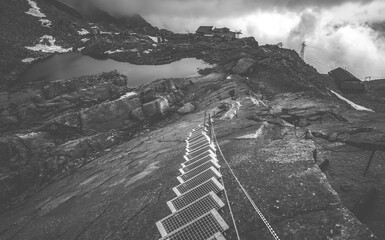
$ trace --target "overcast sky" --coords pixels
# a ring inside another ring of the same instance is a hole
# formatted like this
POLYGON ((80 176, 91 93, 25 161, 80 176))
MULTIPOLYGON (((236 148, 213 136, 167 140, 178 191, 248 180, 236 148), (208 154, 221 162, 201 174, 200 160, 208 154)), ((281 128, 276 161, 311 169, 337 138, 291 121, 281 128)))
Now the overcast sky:
MULTIPOLYGON (((283 42, 284 47, 294 49, 298 51, 302 42, 306 41, 308 46, 305 51, 305 60, 316 67, 321 73, 325 73, 333 68, 341 66, 346 68, 362 79, 368 76, 385 78, 385 10, 385 0, 362 1, 357 0, 224 0, 93 0, 87 0, 113 14, 139 13, 148 21, 155 26, 168 29, 177 32, 194 32, 199 25, 227 26, 235 30, 241 30, 244 36, 252 36, 262 44, 283 42), (378 27, 374 31, 372 23, 384 23, 384 28, 378 27)), ((83 0, 66 0, 70 1, 85 1, 83 0)))

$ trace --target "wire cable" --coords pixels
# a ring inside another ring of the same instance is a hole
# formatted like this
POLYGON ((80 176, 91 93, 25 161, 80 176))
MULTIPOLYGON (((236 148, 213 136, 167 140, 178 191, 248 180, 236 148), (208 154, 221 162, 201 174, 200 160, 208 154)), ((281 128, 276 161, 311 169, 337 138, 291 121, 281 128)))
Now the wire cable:
POLYGON ((230 202, 228 198, 228 196, 225 185, 223 178, 223 176, 221 172, 220 171, 221 175, 221 181, 223 185, 224 189, 224 190, 226 201, 229 207, 230 214, 232 218, 232 220, 235 230, 237 237, 238 240, 240 240, 240 238, 238 230, 234 216, 233 211, 232 213, 232 208, 230 204, 230 202))
POLYGON ((270 224, 264 216, 263 214, 242 185, 231 168, 230 164, 229 164, 224 156, 222 151, 218 143, 214 128, 212 123, 212 128, 214 139, 215 142, 222 157, 230 171, 234 178, 235 179, 245 195, 248 199, 251 204, 270 232, 274 238, 276 240, 280 240, 280 239, 273 229, 270 224))
MULTIPOLYGON (((221 176, 221 181, 223 185, 224 190, 224 194, 226 199, 227 204, 229 208, 230 213, 234 227, 237 237, 238 240, 240 240, 240 238, 238 230, 234 216, 230 203, 226 189, 224 180, 223 179, 223 175, 221 171, 220 170, 221 176)), ((210 145, 214 135, 213 134, 213 128, 212 126, 213 122, 209 117, 208 122, 210 125, 210 145)))

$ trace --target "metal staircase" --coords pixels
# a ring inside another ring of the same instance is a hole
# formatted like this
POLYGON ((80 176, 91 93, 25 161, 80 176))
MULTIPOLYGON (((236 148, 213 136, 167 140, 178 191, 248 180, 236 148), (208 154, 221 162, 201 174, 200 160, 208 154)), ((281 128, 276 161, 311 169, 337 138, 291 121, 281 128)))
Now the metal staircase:
POLYGON ((176 197, 166 202, 172 213, 156 223, 156 225, 162 237, 161 240, 216 240, 226 240, 222 234, 229 227, 221 216, 217 211, 225 206, 224 202, 216 195, 222 192, 224 188, 220 181, 222 176, 219 170, 220 168, 216 155, 216 149, 210 137, 210 123, 205 123, 196 129, 193 129, 186 140, 186 152, 184 156, 185 162, 181 163, 180 171, 181 175, 176 178, 181 183, 173 188, 176 197))

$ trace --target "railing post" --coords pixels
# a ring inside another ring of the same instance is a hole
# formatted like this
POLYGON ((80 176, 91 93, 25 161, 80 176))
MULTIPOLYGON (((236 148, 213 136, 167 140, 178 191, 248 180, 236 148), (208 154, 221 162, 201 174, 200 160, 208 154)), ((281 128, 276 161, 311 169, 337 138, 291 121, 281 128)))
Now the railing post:
POLYGON ((209 113, 208 115, 208 122, 209 132, 210 140, 210 144, 212 143, 212 139, 211 136, 212 138, 211 124, 211 118, 209 113))
POLYGON ((206 115, 206 111, 205 109, 204 116, 203 127, 205 127, 206 115))

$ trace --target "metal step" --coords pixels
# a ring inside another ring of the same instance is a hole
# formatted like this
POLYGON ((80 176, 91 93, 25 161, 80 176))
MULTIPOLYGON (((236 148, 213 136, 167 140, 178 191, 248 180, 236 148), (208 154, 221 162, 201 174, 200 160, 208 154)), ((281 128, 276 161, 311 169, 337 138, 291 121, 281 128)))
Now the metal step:
POLYGON ((206 161, 208 161, 212 159, 216 161, 218 161, 216 157, 217 156, 213 154, 209 154, 204 156, 203 156, 192 161, 186 161, 183 163, 181 163, 181 165, 183 169, 184 172, 186 172, 192 169, 206 161), (192 165, 195 164, 196 166, 192 165))
POLYGON ((204 132, 203 132, 201 133, 200 134, 193 137, 187 137, 185 141, 190 143, 190 144, 199 140, 203 138, 207 138, 206 139, 210 137, 204 132))
POLYGON ((222 232, 228 229, 229 227, 217 211, 218 210, 212 209, 211 211, 205 214, 186 225, 180 228, 161 238, 163 240, 203 240, 210 239, 218 233, 222 232))
POLYGON ((188 155, 185 155, 183 156, 186 161, 189 161, 196 160, 202 157, 206 154, 210 154, 215 155, 214 151, 211 149, 209 150, 207 150, 207 151, 200 154, 196 156, 192 157, 188 155))
POLYGON ((214 177, 209 180, 208 180, 201 184, 193 188, 181 195, 167 202, 167 204, 172 212, 175 212, 180 209, 188 205, 196 200, 212 191, 215 193, 218 193, 224 190, 222 184, 214 177))
POLYGON ((214 177, 214 178, 218 179, 222 176, 217 170, 215 167, 210 167, 210 168, 204 171, 192 178, 185 182, 180 184, 173 188, 173 190, 178 197, 191 189, 196 187, 197 186, 214 177))
POLYGON ((226 240, 224 236, 223 236, 221 232, 219 232, 217 233, 213 236, 207 239, 208 240, 226 240))
POLYGON ((198 142, 197 144, 189 145, 191 146, 186 146, 186 151, 189 152, 194 151, 192 150, 197 149, 201 146, 206 144, 207 145, 211 144, 209 143, 211 142, 206 139, 203 139, 205 140, 198 142))
POLYGON ((186 160, 185 163, 189 162, 193 162, 198 160, 208 155, 215 157, 216 157, 216 153, 212 150, 209 150, 199 155, 192 158, 186 157, 185 160, 186 160))
POLYGON ((197 141, 203 137, 207 137, 206 136, 208 137, 206 133, 204 132, 203 132, 199 134, 191 137, 189 137, 185 140, 188 141, 190 143, 192 143, 196 141, 197 141))
POLYGON ((210 147, 213 151, 216 150, 215 145, 213 144, 208 143, 201 145, 193 149, 190 149, 192 150, 186 152, 186 155, 191 155, 196 154, 200 151, 206 148, 210 147))
POLYGON ((162 219, 156 223, 157 228, 163 237, 177 229, 189 223, 195 219, 199 217, 213 209, 219 210, 226 205, 222 201, 214 192, 210 192, 210 193, 198 199, 192 203, 183 208, 176 212, 162 219))
POLYGON ((203 145, 204 144, 210 144, 210 141, 206 139, 201 140, 203 141, 197 142, 195 145, 195 143, 191 145, 187 146, 186 145, 186 150, 189 151, 191 151, 193 149, 199 148, 198 147, 203 145))
MULTIPOLYGON (((192 129, 192 132, 199 130, 203 128, 203 125, 202 124, 201 124, 196 127, 197 128, 192 129)), ((209 127, 209 125, 207 124, 204 125, 205 127, 209 127)))
POLYGON ((186 139, 185 142, 189 145, 193 144, 194 143, 198 142, 203 139, 205 139, 210 140, 209 136, 206 135, 208 134, 202 134, 201 136, 193 140, 191 139, 186 139))
POLYGON ((199 135, 203 133, 207 133, 207 128, 203 128, 205 129, 202 129, 192 132, 189 133, 188 139, 192 138, 199 135))
POLYGON ((208 132, 208 130, 206 126, 205 128, 201 128, 194 131, 192 131, 189 133, 187 138, 191 138, 191 137, 195 136, 204 132, 204 133, 208 132))
POLYGON ((209 145, 194 151, 195 152, 186 153, 186 154, 189 158, 193 158, 197 156, 198 156, 206 151, 211 150, 213 152, 217 151, 216 150, 216 148, 212 146, 209 145))
POLYGON ((212 166, 218 169, 220 168, 220 165, 214 161, 208 161, 187 172, 184 173, 182 169, 179 169, 179 171, 183 174, 177 177, 177 179, 178 181, 182 183, 189 180, 190 179, 204 171, 212 166))

